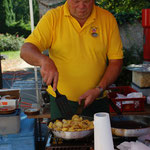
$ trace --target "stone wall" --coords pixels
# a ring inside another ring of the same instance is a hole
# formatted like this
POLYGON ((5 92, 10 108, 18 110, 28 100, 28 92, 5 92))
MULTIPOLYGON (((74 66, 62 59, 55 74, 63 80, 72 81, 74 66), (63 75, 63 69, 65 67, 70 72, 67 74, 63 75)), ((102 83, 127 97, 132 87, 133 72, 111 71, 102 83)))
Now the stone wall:
POLYGON ((143 49, 143 28, 141 24, 141 22, 136 21, 132 24, 124 24, 120 26, 119 26, 121 38, 123 43, 123 47, 127 49, 133 48, 134 47, 138 49, 143 49))
POLYGON ((60 4, 61 5, 63 0, 37 0, 39 5, 39 9, 40 17, 42 17, 42 15, 46 13, 49 9, 55 8, 56 6, 60 4))
MULTIPOLYGON (((123 47, 126 49, 129 49, 135 47, 137 49, 144 49, 142 48, 143 46, 143 29, 141 24, 142 23, 137 21, 132 24, 124 24, 119 26, 121 38, 123 43, 123 47)), ((50 9, 51 9, 57 6, 56 4, 60 4, 61 5, 63 0, 38 0, 39 6, 40 17, 47 11, 50 9)))

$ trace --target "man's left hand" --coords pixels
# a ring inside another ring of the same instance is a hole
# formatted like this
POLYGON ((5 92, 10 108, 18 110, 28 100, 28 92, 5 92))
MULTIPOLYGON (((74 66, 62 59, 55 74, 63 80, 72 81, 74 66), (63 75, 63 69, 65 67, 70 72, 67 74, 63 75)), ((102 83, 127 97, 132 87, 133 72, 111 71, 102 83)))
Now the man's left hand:
POLYGON ((91 89, 86 92, 81 96, 79 98, 79 105, 80 105, 82 100, 85 100, 84 107, 84 108, 91 104, 92 104, 93 101, 97 98, 98 98, 101 93, 102 92, 98 89, 100 88, 93 88, 95 89, 91 89))

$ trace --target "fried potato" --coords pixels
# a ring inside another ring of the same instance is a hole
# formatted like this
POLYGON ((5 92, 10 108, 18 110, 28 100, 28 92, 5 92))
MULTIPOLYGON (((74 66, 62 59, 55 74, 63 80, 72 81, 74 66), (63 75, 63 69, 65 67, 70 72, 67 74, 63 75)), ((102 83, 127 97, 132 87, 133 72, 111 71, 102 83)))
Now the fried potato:
POLYGON ((63 119, 62 121, 58 120, 57 119, 54 123, 50 122, 48 126, 51 129, 53 129, 57 131, 67 131, 72 132, 77 131, 90 130, 94 128, 94 126, 93 121, 90 121, 86 119, 87 120, 83 120, 83 118, 77 115, 72 116, 72 119, 70 120, 63 119))
POLYGON ((53 123, 51 121, 48 126, 51 130, 53 127, 53 123))
POLYGON ((68 128, 63 127, 62 130, 63 131, 68 131, 68 128))
POLYGON ((77 115, 73 115, 72 117, 72 121, 73 120, 79 119, 79 116, 77 115))
POLYGON ((55 124, 58 128, 62 128, 63 124, 61 121, 57 120, 56 120, 55 124))

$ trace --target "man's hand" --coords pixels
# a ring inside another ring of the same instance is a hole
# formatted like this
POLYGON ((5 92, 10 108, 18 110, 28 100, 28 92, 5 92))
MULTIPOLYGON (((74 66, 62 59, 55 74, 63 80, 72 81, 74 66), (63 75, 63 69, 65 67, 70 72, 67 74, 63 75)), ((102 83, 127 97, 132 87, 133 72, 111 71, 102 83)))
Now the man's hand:
POLYGON ((52 86, 54 91, 56 90, 58 81, 58 72, 56 67, 52 59, 51 59, 47 56, 41 53, 39 49, 33 44, 29 43, 24 43, 22 47, 21 48, 20 57, 28 63, 35 66, 39 66, 41 69, 41 73, 43 80, 47 85, 51 85, 53 82, 53 85, 52 86))
POLYGON ((93 88, 95 89, 91 89, 86 92, 81 96, 79 98, 79 105, 80 105, 82 100, 85 100, 84 107, 84 108, 93 103, 94 100, 99 97, 100 93, 101 95, 99 88, 93 88))
POLYGON ((51 59, 47 57, 47 58, 42 61, 41 65, 41 69, 40 71, 44 82, 48 85, 54 84, 52 86, 54 91, 56 90, 58 81, 58 72, 56 67, 54 63, 51 59))

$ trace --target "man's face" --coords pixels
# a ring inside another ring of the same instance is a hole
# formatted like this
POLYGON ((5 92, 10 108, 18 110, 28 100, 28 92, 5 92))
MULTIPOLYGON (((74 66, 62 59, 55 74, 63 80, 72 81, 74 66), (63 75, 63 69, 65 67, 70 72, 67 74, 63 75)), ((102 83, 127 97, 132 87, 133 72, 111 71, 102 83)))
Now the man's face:
POLYGON ((72 16, 76 18, 77 19, 87 19, 90 15, 91 14, 94 2, 94 0, 67 0, 68 2, 69 10, 72 16))

